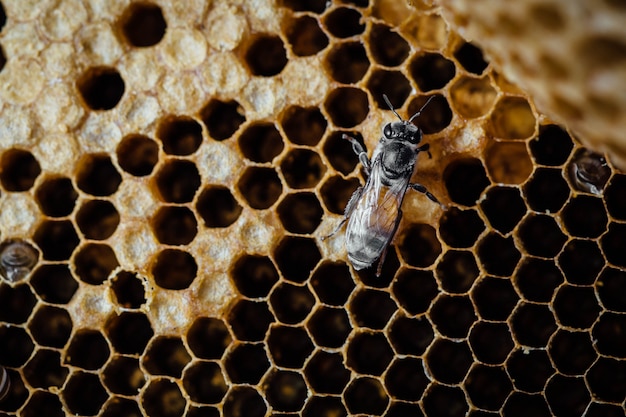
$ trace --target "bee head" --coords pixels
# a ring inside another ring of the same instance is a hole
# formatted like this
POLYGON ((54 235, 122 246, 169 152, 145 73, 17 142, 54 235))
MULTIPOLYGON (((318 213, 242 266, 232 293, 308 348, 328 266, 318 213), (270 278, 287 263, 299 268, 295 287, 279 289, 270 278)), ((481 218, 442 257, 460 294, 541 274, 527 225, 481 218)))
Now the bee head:
POLYGON ((420 130, 416 126, 411 123, 407 121, 402 121, 398 122, 387 123, 383 128, 383 134, 386 139, 394 140, 404 140, 409 142, 412 144, 416 144, 420 142, 422 135, 420 130))

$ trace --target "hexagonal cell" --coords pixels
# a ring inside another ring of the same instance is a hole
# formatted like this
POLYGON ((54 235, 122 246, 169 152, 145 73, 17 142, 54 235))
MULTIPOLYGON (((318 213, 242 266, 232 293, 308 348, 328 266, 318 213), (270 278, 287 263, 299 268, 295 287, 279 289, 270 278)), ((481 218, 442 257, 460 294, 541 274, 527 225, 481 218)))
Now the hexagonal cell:
POLYGON ((247 386, 236 386, 228 392, 223 405, 223 415, 228 416, 242 416, 244 415, 248 417, 263 417, 266 415, 267 407, 263 397, 253 387, 247 386))
POLYGON ((608 211, 612 218, 619 220, 626 220, 626 175, 618 174, 613 176, 604 193, 604 198, 608 211))
POLYGON ((274 258, 284 278, 297 283, 301 283, 308 279, 311 272, 322 257, 314 240, 310 238, 290 236, 285 236, 275 249, 274 258))
POLYGON ((505 321, 509 316, 519 299, 519 297, 512 284, 510 279, 506 278, 486 277, 479 280, 471 293, 471 297, 474 301, 476 307, 476 311, 483 320, 505 321))
POLYGON ((419 401, 421 398, 429 382, 429 378, 425 374, 423 362, 420 358, 410 358, 397 358, 390 366, 388 371, 386 372, 384 382, 388 392, 394 398, 407 401, 419 401))
POLYGON ((303 321, 309 314, 315 304, 315 298, 306 285, 296 285, 288 283, 281 283, 275 287, 270 296, 270 303, 279 321, 286 324, 297 324, 303 321))
POLYGON ((303 327, 293 327, 279 325, 271 327, 269 333, 267 341, 267 346, 274 365, 283 368, 300 369, 313 351, 314 346, 307 333, 303 327))
POLYGON ((113 67, 101 66, 96 66, 88 69, 79 77, 76 83, 82 99, 85 105, 92 110, 110 110, 116 107, 125 92, 125 82, 117 69, 113 67))
POLYGON ((56 177, 52 178, 46 178, 37 188, 35 192, 35 197, 43 214, 52 217, 64 217, 70 215, 74 209, 78 194, 74 188, 71 179, 66 177, 56 177))
POLYGON ((563 245, 567 239, 566 235, 560 229, 554 217, 546 215, 533 214, 526 217, 519 226, 519 237, 524 248, 528 254, 535 256, 547 258, 553 258, 560 252, 563 245))
POLYGON ((63 417, 66 415, 63 409, 63 406, 58 396, 47 391, 38 390, 34 392, 22 411, 22 415, 25 417, 33 417, 45 415, 51 417, 63 417))
POLYGON ((564 208, 561 216, 566 228, 570 234, 576 237, 589 238, 596 238, 606 231, 608 219, 602 199, 584 195, 579 195, 570 200, 564 208))
POLYGON ((537 168, 530 179, 523 187, 523 191, 529 206, 533 210, 539 212, 558 212, 570 195, 569 187, 562 175, 561 170, 550 168, 537 168))
POLYGON ((326 97, 324 105, 325 108, 335 126, 345 128, 351 128, 361 123, 366 117, 369 111, 369 104, 367 95, 363 90, 352 87, 341 87, 333 90, 326 97))
POLYGON ((366 25, 361 22, 362 16, 358 10, 346 7, 338 7, 323 16, 323 23, 330 34, 338 38, 348 38, 363 33, 366 25))
POLYGON ((514 240, 512 236, 505 238, 495 232, 491 232, 483 238, 479 244, 477 252, 481 264, 487 273, 498 276, 511 276, 521 257, 521 255, 515 246, 514 240))
POLYGON ((543 391, 546 381, 555 373, 546 349, 529 349, 522 347, 516 349, 510 356, 506 363, 506 368, 514 385, 517 390, 525 391, 531 393, 539 393, 543 391))
MULTIPOLYGON (((600 356, 591 368, 587 373, 586 378, 590 391, 594 398, 600 401, 605 401, 617 403, 623 403, 626 390, 626 384, 624 381, 623 376, 626 371, 626 367, 623 360, 619 360, 614 358, 608 358, 600 356)), ((618 416, 623 415, 623 410, 620 405, 618 416)), ((596 415, 609 417, 609 414, 598 414, 596 415)), ((589 415, 589 411, 585 415, 589 415)))
POLYGON ((416 83, 420 91, 425 92, 442 89, 448 82, 454 78, 455 74, 455 66, 453 62, 447 59, 438 53, 425 53, 415 57, 410 64, 410 73, 412 78, 416 83))
POLYGON ((33 187, 35 181, 41 172, 41 168, 38 162, 32 154, 25 150, 17 149, 13 148, 5 151, 0 158, 0 182, 5 190, 11 192, 18 192, 27 191, 33 187))
POLYGON ((121 176, 113 164, 108 154, 87 154, 80 159, 77 166, 76 181, 78 188, 88 194, 100 197, 112 195, 116 192, 122 180, 121 176))
POLYGON ((512 390, 512 385, 510 380, 505 371, 502 367, 492 367, 481 364, 476 364, 469 372, 465 386, 473 405, 482 409, 497 411, 501 408, 512 390))
POLYGON ((341 394, 350 379, 350 371, 345 367, 342 353, 318 350, 307 363, 304 370, 304 375, 314 391, 317 393, 328 394, 341 394))
POLYGON ((194 257, 188 252, 176 249, 164 249, 158 253, 152 267, 152 273, 156 283, 159 287, 172 290, 180 290, 188 288, 193 282, 197 275, 198 267, 194 257))
POLYGON ((208 186, 202 191, 197 200, 196 209, 198 213, 204 221, 204 225, 207 227, 217 228, 228 227, 238 219, 243 209, 234 197, 228 188, 219 185, 208 186))
POLYGON ((309 11, 318 14, 322 14, 329 6, 326 1, 322 0, 315 0, 303 2, 299 0, 281 0, 278 2, 279 6, 288 8, 296 12, 309 11))
POLYGON ((106 340, 102 333, 96 330, 82 329, 74 334, 66 351, 64 363, 81 368, 85 370, 96 370, 102 367, 109 358, 110 354, 110 350, 106 340))
POLYGON ((240 104, 235 100, 227 101, 223 101, 216 99, 211 99, 208 104, 204 106, 200 112, 201 119, 207 128, 210 137, 218 141, 222 141, 231 137, 246 120, 244 111, 240 104))
POLYGON ((360 289, 350 301, 349 309, 357 326, 378 330, 382 330, 397 310, 398 307, 388 292, 371 289, 360 289))
POLYGON ((359 377, 352 380, 346 389, 343 394, 344 401, 348 409, 351 414, 362 414, 372 416, 382 416, 389 403, 389 399, 380 381, 371 377, 359 377))
POLYGON ((37 301, 29 286, 25 284, 17 285, 12 287, 4 283, 0 284, 0 320, 5 322, 19 324, 27 321, 37 301))
POLYGON ((257 34, 253 40, 248 45, 244 55, 244 59, 250 72, 254 75, 260 76, 269 77, 279 74, 287 64, 286 49, 280 37, 270 33, 264 33, 262 34, 257 34))
MULTIPOLYGON (((347 140, 343 139, 344 132, 332 132, 327 138, 324 144, 323 152, 329 162, 334 169, 345 175, 347 175, 353 171, 359 162, 358 158, 352 147, 351 143, 347 140)), ((359 132, 349 132, 348 136, 355 138, 359 143, 363 143, 363 139, 359 132)))
POLYGON ((626 357, 626 321, 624 315, 611 312, 604 312, 593 326, 592 335, 596 348, 600 354, 617 357, 622 359, 626 357))
POLYGON ((407 110, 407 114, 414 115, 419 112, 422 114, 415 122, 423 132, 425 134, 432 134, 440 132, 446 128, 450 123, 452 119, 452 112, 445 96, 438 94, 428 96, 418 96, 412 99, 409 104, 407 110), (424 106, 428 103, 427 107, 424 106))
POLYGON ((603 155, 598 154, 585 149, 579 149, 573 157, 566 168, 567 175, 571 183, 576 190, 597 195, 601 195, 605 186, 611 175, 611 170, 606 161, 603 155))
POLYGON ((441 245, 436 235, 436 231, 432 226, 425 224, 412 224, 405 228, 397 243, 397 247, 402 257, 409 265, 417 267, 427 267, 433 264, 437 258, 441 253, 441 245))
POLYGON ((481 201, 480 206, 492 227, 501 233, 505 235, 511 232, 516 226, 525 214, 527 210, 523 199, 517 187, 510 187, 496 186, 489 189, 484 199, 481 201))
POLYGON ((150 382, 150 383, 143 393, 142 398, 142 405, 147 415, 155 417, 182 417, 186 408, 187 402, 176 382, 164 379, 158 379, 150 382))
POLYGON ((169 155, 185 156, 193 154, 199 148, 203 141, 201 125, 193 118, 186 116, 168 116, 160 121, 157 131, 157 137, 161 142, 165 153, 169 155))
POLYGON ((412 318, 401 315, 395 317, 389 329, 389 340, 395 352, 401 355, 412 355, 419 356, 423 354, 434 338, 434 331, 429 321, 422 318, 412 318))
POLYGON ((347 313, 344 308, 334 308, 323 306, 315 311, 306 325, 311 335, 317 346, 331 348, 337 348, 342 347, 352 329, 347 313))
POLYGON ((270 208, 278 199, 282 192, 282 183, 274 169, 267 167, 248 167, 244 172, 238 182, 237 187, 250 206, 251 208, 261 210, 270 208))
POLYGON ((314 55, 321 51, 327 46, 329 42, 328 38, 321 28, 317 19, 311 16, 305 15, 287 20, 287 26, 284 30, 293 53, 297 56, 309 56, 314 55))
POLYGON ((510 329, 506 323, 497 323, 480 321, 472 328, 469 337, 470 346, 477 360, 481 363, 491 365, 498 365, 503 364, 514 347, 514 342, 510 333, 510 329))
POLYGON ((315 231, 322 219, 323 211, 315 194, 308 192, 301 192, 303 193, 288 194, 281 202, 277 208, 277 212, 282 223, 286 230, 293 233, 304 234, 309 234, 315 231))
POLYGON ((407 41, 398 33, 388 26, 380 24, 373 24, 369 33, 369 42, 365 43, 369 46, 372 56, 377 63, 387 67, 394 67, 403 63, 407 58, 411 50, 411 48, 407 41))
POLYGON ((384 100, 383 95, 387 95, 394 108, 401 106, 412 92, 412 88, 407 78, 400 71, 378 69, 373 71, 368 78, 367 87, 379 108, 388 110, 388 106, 384 100))
POLYGON ((261 163, 270 162, 284 150, 284 144, 281 135, 273 123, 263 122, 258 122, 246 127, 238 139, 238 143, 243 155, 248 159, 252 161, 261 163))
POLYGON ((349 268, 344 262, 324 262, 314 272, 310 280, 311 285, 317 296, 321 302, 327 304, 335 306, 343 306, 355 287, 349 268))
POLYGON ((419 404, 415 402, 392 401, 385 415, 389 417, 415 416, 421 417, 423 414, 422 410, 419 404))
POLYGON ((320 180, 324 175, 326 168, 319 155, 314 151, 306 149, 293 149, 281 160, 281 170, 285 178, 287 185, 292 188, 298 189, 315 187, 320 180))
POLYGON ((561 325, 573 328, 584 329, 589 329, 596 320, 601 310, 593 288, 568 285, 563 285, 557 291, 553 304, 553 309, 558 320, 561 325))
POLYGON ((467 118, 477 118, 485 115, 491 110, 497 97, 497 92, 491 83, 491 79, 487 76, 479 78, 464 76, 457 79, 450 88, 451 104, 460 116, 467 118))
POLYGON ((187 343, 193 354, 197 357, 203 359, 220 359, 226 349, 232 341, 232 338, 225 323, 221 319, 206 317, 200 317, 195 319, 187 334, 187 343))
POLYGON ((468 409, 467 401, 463 392, 460 387, 450 387, 435 383, 432 383, 423 398, 423 405, 426 415, 442 415, 465 416, 468 409), (455 412, 451 415, 449 410, 454 410, 455 412))
POLYGON ((228 320, 237 340, 254 342, 263 340, 268 329, 271 323, 275 321, 274 317, 268 308, 268 304, 264 301, 253 301, 243 299, 236 302, 231 309, 228 316, 228 320))
POLYGON ((139 417, 142 415, 137 402, 126 398, 114 397, 104 405, 104 408, 101 414, 101 417, 115 417, 122 416, 135 417, 139 417))
POLYGON ((314 146, 318 144, 324 134, 328 123, 318 107, 310 107, 290 106, 285 110, 281 116, 281 124, 284 132, 291 143, 299 145, 314 146))
POLYGON ((159 375, 170 376, 176 378, 180 378, 184 367, 191 361, 191 357, 187 351, 181 339, 177 337, 158 336, 152 341, 147 349, 145 354, 142 358, 143 367, 152 375, 159 375))
POLYGON ((160 198, 165 202, 176 203, 187 203, 192 201, 201 183, 200 175, 194 162, 185 160, 168 159, 160 168, 155 177, 155 181, 158 189, 160 198))
POLYGON ((436 273, 437 277, 441 283, 441 286, 445 291, 453 293, 467 293, 479 275, 479 270, 473 253, 469 251, 450 250, 446 252, 441 260, 436 267, 436 273))
POLYGON ((519 345, 535 348, 542 348, 546 347, 549 339, 556 329, 557 326, 550 306, 542 304, 536 304, 521 302, 513 312, 510 324, 513 336, 519 345))
POLYGON ((486 175, 486 171, 480 160, 476 158, 468 158, 470 157, 457 160, 447 165, 443 173, 443 177, 449 197, 454 202, 466 206, 474 206, 479 199, 482 193, 490 184, 490 182, 486 175))
POLYGON ((517 97, 505 96, 498 101, 490 117, 492 134, 495 138, 502 139, 525 139, 530 137, 535 133, 536 119, 534 114, 527 100, 521 97, 517 97))
POLYGON ((485 230, 485 225, 483 221, 475 210, 462 210, 456 207, 449 207, 443 214, 440 219, 439 230, 441 237, 446 244, 454 248, 471 248, 476 242, 481 233, 485 230))
POLYGON ((433 323, 439 332, 443 335, 452 338, 462 338, 466 337, 472 325, 477 319, 469 296, 441 294, 434 302, 430 314, 433 323))
POLYGON ((194 239, 198 231, 196 218, 193 213, 189 208, 180 206, 161 206, 152 219, 152 228, 156 237, 160 243, 171 245, 187 245, 194 239))
POLYGON ((409 269, 402 269, 392 284, 392 293, 398 301, 400 306, 406 310, 411 315, 415 315, 425 313, 429 308, 432 302, 439 292, 438 286, 432 271, 409 269))
POLYGON ((330 416, 347 417, 348 413, 340 398, 336 397, 322 396, 312 396, 308 400, 302 413, 302 417, 330 416))
POLYGON ((165 34, 167 25, 160 7, 154 4, 148 3, 135 3, 129 5, 125 10, 119 22, 125 39, 130 45, 137 47, 149 47, 158 44, 165 34))
POLYGON ((576 239, 568 242, 559 256, 559 264, 564 273, 567 280, 570 284, 586 285, 590 285, 594 283, 599 273, 604 266, 605 260, 596 241, 576 239))
POLYGON ((521 184, 525 182, 531 174, 533 170, 533 165, 524 142, 508 141, 491 141, 485 150, 485 155, 486 165, 491 178, 494 182, 504 184, 521 184))
POLYGON ((159 155, 159 148, 156 142, 150 138, 143 135, 133 134, 123 138, 116 148, 117 161, 121 168, 126 172, 134 176, 140 177, 150 175, 154 167, 158 163, 159 155))
POLYGON ((355 372, 368 375, 379 376, 383 373, 393 358, 393 351, 385 335, 380 332, 358 332, 349 340, 346 353, 346 365, 355 372))
POLYGON ((183 378, 183 386, 192 401, 205 404, 215 404, 221 402, 227 391, 228 387, 218 363, 201 361, 194 363, 186 369, 183 378))
POLYGON ((116 351, 123 354, 139 355, 143 354, 144 349, 154 333, 151 326, 150 322, 144 313, 136 312, 123 312, 120 314, 113 314, 106 323, 105 330, 109 340, 116 351))
POLYGON ((71 413, 87 416, 95 415, 99 413, 103 404, 109 397, 103 386, 99 378, 96 374, 79 371, 73 374, 68 381, 62 392, 63 397, 68 408, 71 413))
POLYGON ((48 390, 52 387, 61 388, 64 384, 67 378, 69 371, 67 367, 61 365, 61 357, 60 352, 48 349, 38 349, 34 356, 31 358, 24 368, 24 378, 31 387, 44 389, 48 390))
POLYGON ((626 272, 622 269, 618 269, 606 266, 597 281, 596 288, 600 301, 606 310, 618 312, 626 312, 626 272))
POLYGON ((41 345, 56 348, 63 348, 68 340, 72 330, 72 321, 69 314, 66 310, 57 307, 44 305, 37 309, 33 316, 28 323, 28 327, 32 336, 37 343, 41 345))
POLYGON ((113 291, 115 297, 115 301, 122 307, 130 309, 135 309, 141 307, 146 302, 145 291, 142 279, 134 272, 126 271, 119 271, 111 281, 111 288, 113 291))
POLYGON ((107 239, 115 232, 120 221, 120 216, 114 205, 110 201, 104 200, 87 200, 82 203, 76 215, 76 223, 86 239, 103 240, 107 239))
POLYGON ((626 247, 626 225, 615 223, 611 223, 608 228, 608 232, 601 237, 601 247, 606 257, 607 261, 618 267, 626 267, 626 260, 623 255, 623 248, 626 247))
POLYGON ((466 341, 456 341, 440 338, 435 340, 426 354, 425 360, 431 375, 437 382, 448 384, 458 384, 464 379, 473 362, 472 353, 466 341))
POLYGON ((270 364, 263 343, 238 343, 234 345, 233 349, 229 351, 224 360, 224 366, 230 380, 233 384, 257 384, 270 366, 270 364))
POLYGON ((326 180, 322 186, 320 191, 321 197, 325 207, 332 213, 343 215, 347 204, 353 194, 361 185, 360 181, 356 178, 345 179, 340 176, 334 176, 326 180))
POLYGON ((549 354, 557 370, 562 374, 571 376, 584 375, 596 359, 597 355, 594 349, 592 341, 588 332, 575 332, 562 329, 559 329, 552 338, 548 347, 549 354))
POLYGON ((464 69, 469 72, 478 75, 482 74, 485 69, 487 68, 488 64, 484 58, 482 50, 471 42, 464 42, 454 51, 454 56, 464 69))
POLYGON ((263 256, 246 254, 239 258, 235 263, 231 271, 231 275, 234 283, 240 293, 245 296, 252 298, 266 297, 270 290, 279 278, 278 273, 270 258, 263 256))
POLYGON ((555 290, 564 282, 564 278, 561 272, 553 260, 541 259, 530 257, 526 257, 521 264, 517 274, 514 277, 514 282, 520 293, 526 300, 536 302, 547 302, 551 301, 555 290))
POLYGON ((29 334, 21 327, 5 324, 0 327, 0 337, 3 341, 3 343, 0 347, 0 365, 17 368, 23 366, 25 362, 29 359, 34 349, 34 344, 29 334))
POLYGON ((367 72, 370 66, 370 62, 363 44, 355 41, 356 42, 348 42, 334 43, 326 55, 324 63, 327 71, 332 78, 336 81, 345 84, 354 84, 361 80, 367 72))
POLYGON ((105 244, 99 244, 91 243, 81 247, 74 257, 75 271, 81 281, 94 285, 99 285, 106 281, 113 270, 117 268, 119 264, 115 253, 111 247, 105 244))
POLYGON ((588 405, 591 398, 584 381, 582 377, 575 378, 556 374, 547 382, 545 390, 545 396, 552 412, 556 415, 584 415, 585 410, 588 405))
POLYGON ((560 127, 556 125, 544 125, 540 127, 538 136, 529 142, 529 148, 537 164, 552 166, 559 166, 566 162, 570 154, 573 147, 573 143, 568 133, 560 127))

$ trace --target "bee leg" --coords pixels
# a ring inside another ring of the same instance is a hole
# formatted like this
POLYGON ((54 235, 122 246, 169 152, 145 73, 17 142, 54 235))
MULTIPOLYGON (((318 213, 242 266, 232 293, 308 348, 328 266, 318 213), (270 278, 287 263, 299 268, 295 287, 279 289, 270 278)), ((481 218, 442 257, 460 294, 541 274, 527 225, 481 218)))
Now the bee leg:
POLYGON ((355 138, 351 137, 346 134, 342 134, 342 138, 351 142, 353 150, 358 157, 360 162, 364 167, 368 176, 371 168, 371 163, 368 157, 365 149, 355 138))
POLYGON ((390 237, 385 246, 380 257, 376 272, 376 277, 380 276, 382 271, 382 267, 387 253, 388 248, 396 232, 403 214, 402 210, 399 210, 392 233, 391 232, 390 237))
POLYGON ((424 185, 416 183, 410 183, 409 186, 410 187, 414 190, 424 194, 432 201, 440 205, 445 211, 446 207, 446 206, 441 203, 433 194, 428 191, 424 185))
POLYGON ((428 156, 432 159, 432 155, 430 151, 429 152, 430 145, 428 144, 423 144, 420 148, 419 146, 416 150, 416 153, 423 152, 423 151, 427 152, 428 156))
POLYGON ((357 202, 361 196, 363 187, 358 187, 353 194, 347 204, 344 212, 344 216, 340 222, 334 230, 328 235, 322 237, 321 240, 323 241, 329 238, 338 232, 348 219, 354 210, 357 202))

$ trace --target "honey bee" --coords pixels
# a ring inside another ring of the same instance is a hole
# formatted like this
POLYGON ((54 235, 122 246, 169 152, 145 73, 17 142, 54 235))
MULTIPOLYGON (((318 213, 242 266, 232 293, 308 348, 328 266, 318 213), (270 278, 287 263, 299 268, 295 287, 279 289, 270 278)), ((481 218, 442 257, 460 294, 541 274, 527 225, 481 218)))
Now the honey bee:
POLYGON ((429 144, 418 145, 422 139, 423 131, 411 122, 418 117, 434 96, 425 103, 420 110, 407 120, 403 120, 393 107, 387 96, 383 95, 385 102, 400 121, 385 124, 382 130, 382 137, 373 152, 371 160, 367 156, 366 149, 355 139, 345 134, 341 137, 351 142, 353 150, 357 154, 367 176, 366 184, 355 191, 347 204, 343 218, 334 231, 323 240, 333 235, 348 221, 345 240, 348 258, 355 269, 360 270, 372 266, 375 261, 380 259, 376 273, 379 277, 387 250, 395 234, 402 217, 401 205, 408 188, 424 194, 432 201, 445 208, 434 195, 429 192, 424 185, 410 182, 416 166, 416 162, 419 152, 427 152, 430 158, 429 144))

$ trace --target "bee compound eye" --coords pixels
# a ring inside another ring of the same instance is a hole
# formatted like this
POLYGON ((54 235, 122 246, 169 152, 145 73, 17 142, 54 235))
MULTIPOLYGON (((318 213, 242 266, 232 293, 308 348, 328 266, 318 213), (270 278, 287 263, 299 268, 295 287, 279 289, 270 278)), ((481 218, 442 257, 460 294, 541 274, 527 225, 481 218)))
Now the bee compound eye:
POLYGON ((23 241, 16 240, 5 243, 0 246, 0 273, 2 277, 11 282, 16 282, 21 280, 27 276, 37 261, 38 257, 37 251, 30 245, 23 241))
POLYGON ((394 136, 394 132, 392 128, 391 129, 391 124, 387 123, 383 128, 383 135, 388 138, 390 138, 394 136))

